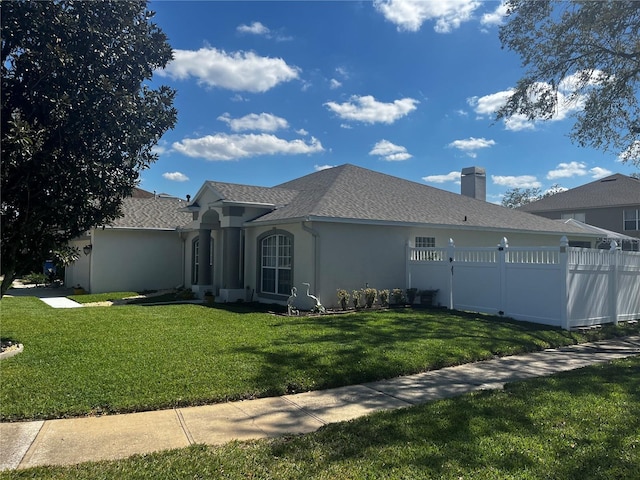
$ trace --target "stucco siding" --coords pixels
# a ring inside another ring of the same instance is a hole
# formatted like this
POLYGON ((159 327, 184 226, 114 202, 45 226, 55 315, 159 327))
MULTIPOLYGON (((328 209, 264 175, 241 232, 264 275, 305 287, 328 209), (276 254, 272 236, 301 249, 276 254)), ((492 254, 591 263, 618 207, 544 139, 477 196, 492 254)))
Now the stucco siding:
POLYGON ((182 239, 176 231, 155 231, 112 229, 96 230, 93 235, 93 250, 91 254, 91 271, 90 288, 92 293, 98 293, 114 291, 135 291, 174 288, 183 283, 182 239))
POLYGON ((70 242, 70 246, 78 249, 80 253, 77 260, 65 268, 65 286, 69 287, 80 286, 88 291, 90 290, 90 265, 91 255, 84 255, 83 248, 91 243, 91 240, 88 236, 87 238, 75 240, 70 242))

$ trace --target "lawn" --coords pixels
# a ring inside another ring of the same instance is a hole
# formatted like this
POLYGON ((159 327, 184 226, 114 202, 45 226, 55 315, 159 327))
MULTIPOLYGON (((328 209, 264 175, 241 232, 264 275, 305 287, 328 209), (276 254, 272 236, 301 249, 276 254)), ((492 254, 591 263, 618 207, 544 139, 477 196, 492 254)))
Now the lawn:
POLYGON ((148 410, 275 395, 359 383, 504 355, 575 343, 612 335, 639 333, 638 325, 604 329, 587 334, 583 334, 484 316, 460 314, 443 310, 417 310, 407 309, 318 317, 290 317, 251 312, 247 309, 228 310, 195 305, 93 307, 61 310, 50 308, 33 297, 5 298, 0 303, 2 336, 25 344, 24 353, 0 362, 0 419, 7 421, 148 410))
POLYGON ((640 356, 542 378, 509 384, 503 390, 485 391, 405 409, 378 413, 351 421, 329 425, 311 434, 248 442, 233 442, 220 447, 197 445, 182 449, 137 456, 113 462, 88 463, 69 467, 50 467, 0 473, 1 479, 37 478, 42 480, 53 479, 230 479, 246 478, 265 479, 437 479, 610 480, 640 478, 640 356))

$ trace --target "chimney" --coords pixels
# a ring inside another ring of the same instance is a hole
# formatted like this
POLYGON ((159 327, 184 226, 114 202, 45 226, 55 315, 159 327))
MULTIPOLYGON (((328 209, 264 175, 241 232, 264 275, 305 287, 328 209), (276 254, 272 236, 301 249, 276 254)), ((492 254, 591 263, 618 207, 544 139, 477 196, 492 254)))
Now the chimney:
POLYGON ((484 201, 486 201, 486 173, 484 168, 473 166, 475 167, 467 167, 462 169, 461 182, 461 194, 473 198, 484 201))

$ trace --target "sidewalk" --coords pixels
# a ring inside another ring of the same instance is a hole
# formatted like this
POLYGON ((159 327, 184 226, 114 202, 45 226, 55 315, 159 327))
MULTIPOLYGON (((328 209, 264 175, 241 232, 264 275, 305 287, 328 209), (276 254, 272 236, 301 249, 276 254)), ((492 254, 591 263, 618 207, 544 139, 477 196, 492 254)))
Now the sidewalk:
POLYGON ((194 443, 221 444, 234 440, 254 439, 314 431, 326 424, 353 419, 376 411, 408 407, 477 390, 502 388, 505 383, 579 368, 598 363, 640 354, 640 335, 516 356, 500 358, 366 384, 284 396, 218 404, 129 414, 30 422, 0 423, 0 470, 32 467, 42 465, 65 465, 88 461, 110 460, 161 450, 184 447, 194 443))

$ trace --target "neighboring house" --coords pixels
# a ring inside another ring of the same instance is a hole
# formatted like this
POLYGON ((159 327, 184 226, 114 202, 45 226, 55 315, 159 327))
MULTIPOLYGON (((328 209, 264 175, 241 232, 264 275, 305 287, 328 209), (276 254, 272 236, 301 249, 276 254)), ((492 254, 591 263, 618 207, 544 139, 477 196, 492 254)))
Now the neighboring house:
POLYGON ((518 210, 548 218, 565 220, 572 219, 621 234, 618 242, 626 249, 638 250, 638 242, 629 241, 623 237, 634 237, 640 239, 640 180, 620 174, 615 174, 560 193, 549 196, 521 207, 518 210))
POLYGON ((65 285, 70 286, 80 285, 89 292, 96 293, 115 291, 137 291, 174 288, 184 284, 184 268, 183 261, 184 233, 179 229, 190 222, 191 216, 179 210, 187 204, 184 200, 135 189, 132 197, 124 199, 122 207, 123 216, 110 224, 93 229, 84 236, 74 240, 70 243, 80 250, 80 258, 65 269, 65 285))
MULTIPOLYGON (((297 304, 301 309, 312 306, 303 283, 310 283, 310 293, 316 295, 327 306, 337 305, 336 289, 351 290, 369 286, 379 289, 407 288, 407 247, 446 247, 452 237, 457 246, 495 246, 506 236, 510 246, 558 246, 563 235, 571 241, 595 247, 599 235, 583 228, 485 202, 485 170, 475 167, 463 170, 461 195, 347 164, 317 172, 271 188, 207 181, 183 211, 192 213, 192 222, 180 230, 185 243, 184 283, 200 295, 213 290, 221 301, 252 300, 285 304, 293 287, 297 287, 297 304)), ((158 260, 169 261, 166 255, 158 260)))

